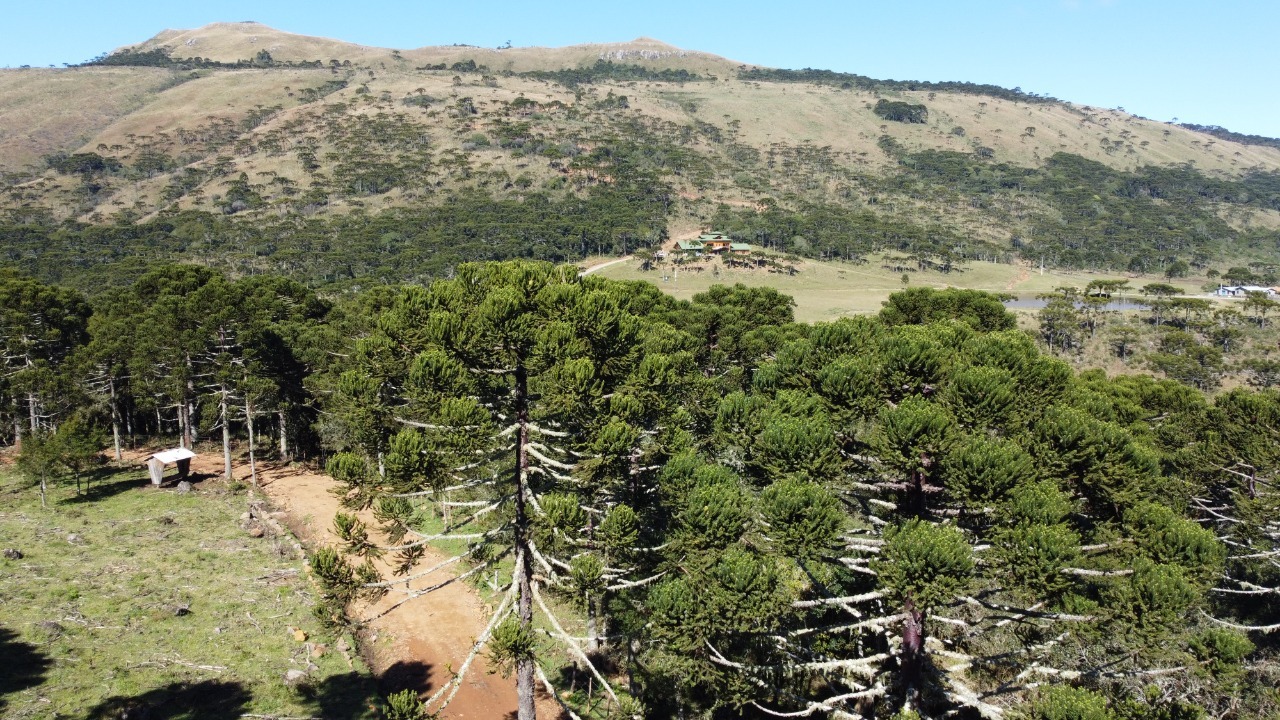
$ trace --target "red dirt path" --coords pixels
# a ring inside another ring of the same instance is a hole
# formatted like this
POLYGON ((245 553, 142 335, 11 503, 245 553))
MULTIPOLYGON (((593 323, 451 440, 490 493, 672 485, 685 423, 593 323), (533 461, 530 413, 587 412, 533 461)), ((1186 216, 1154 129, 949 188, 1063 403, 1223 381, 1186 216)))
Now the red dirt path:
MULTIPOLYGON (((484 630, 490 610, 470 585, 457 581, 407 603, 368 624, 362 636, 362 653, 374 673, 388 685, 415 687, 426 696, 451 679, 453 671, 459 670, 478 635, 484 630)), ((300 467, 258 463, 260 490, 284 516, 280 518, 307 549, 339 543, 332 529, 332 519, 341 506, 330 490, 338 484, 328 476, 300 467)), ((509 715, 514 719, 517 703, 514 679, 491 673, 483 655, 475 660, 452 702, 441 715, 442 719, 498 720, 509 715)), ((192 459, 192 474, 221 477, 224 468, 220 452, 206 452, 192 459)), ((392 592, 379 602, 350 609, 355 618, 370 618, 404 597, 402 593, 392 592)), ((541 718, 560 718, 560 708, 551 697, 539 691, 538 714, 541 718)), ((456 574, 456 564, 413 583, 415 588, 436 584, 456 574)), ((448 558, 429 547, 418 568, 426 569, 448 558)), ((234 477, 246 482, 250 479, 247 462, 233 462, 234 477)), ((144 451, 126 452, 126 462, 140 462, 148 455, 144 451)))

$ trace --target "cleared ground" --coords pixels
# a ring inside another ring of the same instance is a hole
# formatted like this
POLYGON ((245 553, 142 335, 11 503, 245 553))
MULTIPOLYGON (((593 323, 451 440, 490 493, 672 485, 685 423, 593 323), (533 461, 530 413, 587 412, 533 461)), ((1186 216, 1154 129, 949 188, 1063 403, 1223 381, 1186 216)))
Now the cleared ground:
MULTIPOLYGON (((888 295, 908 287, 955 287, 1032 296, 1063 286, 1083 287, 1095 279, 1127 279, 1134 290, 1148 283, 1169 282, 1162 277, 1044 271, 1024 265, 975 262, 950 273, 927 271, 909 273, 909 284, 901 282, 902 273, 882 267, 882 258, 874 257, 864 264, 807 261, 796 264, 798 272, 793 275, 765 270, 728 268, 716 260, 678 267, 669 263, 652 270, 640 271, 640 261, 634 259, 600 268, 593 273, 612 279, 649 281, 677 298, 688 299, 716 284, 772 287, 793 297, 796 302, 796 320, 804 322, 831 320, 844 316, 877 313, 888 295)), ((1202 281, 1197 278, 1171 281, 1189 294, 1200 294, 1202 281)), ((601 264, 606 259, 596 258, 583 263, 587 267, 601 264)))
POLYGON ((292 538, 267 529, 263 537, 253 537, 240 522, 249 500, 243 488, 196 474, 193 492, 181 494, 173 487, 153 488, 138 465, 102 470, 87 493, 76 497, 73 484, 54 487, 48 508, 41 508, 37 490, 10 467, 0 467, 0 545, 20 551, 22 558, 0 558, 0 716, 7 718, 238 717, 244 714, 271 716, 373 717, 371 706, 377 699, 374 681, 354 651, 341 651, 352 642, 323 631, 311 613, 314 592, 292 538), (306 673, 300 681, 285 682, 290 670, 306 673))

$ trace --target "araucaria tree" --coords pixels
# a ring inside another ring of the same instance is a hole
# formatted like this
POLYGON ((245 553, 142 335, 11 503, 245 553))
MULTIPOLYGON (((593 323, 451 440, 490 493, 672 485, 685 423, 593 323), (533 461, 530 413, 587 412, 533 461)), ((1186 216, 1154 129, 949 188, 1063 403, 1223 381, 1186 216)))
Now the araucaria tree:
POLYGON ((78 292, 43 284, 35 280, 0 270, 0 410, 9 416, 15 444, 24 436, 52 429, 55 420, 69 409, 76 394, 74 379, 68 371, 67 361, 77 349, 88 341, 87 327, 91 308, 78 292))
MULTIPOLYGON (((1105 683, 1134 692, 1149 684, 1170 689, 1150 712, 1166 712, 1194 693, 1178 689, 1198 660, 1227 654, 1238 663, 1240 643, 1197 614, 1223 565, 1224 549, 1212 533, 1177 512, 1188 488, 1160 467, 1164 444, 1134 434, 1116 420, 1145 415, 1130 397, 1171 393, 1170 384, 1091 383, 1076 379, 1064 364, 1038 354, 1029 339, 1015 332, 981 333, 960 322, 890 328, 871 320, 845 320, 812 328, 807 337, 783 346, 756 369, 749 391, 728 394, 721 403, 703 464, 695 469, 667 464, 671 486, 691 485, 673 542, 686 556, 648 598, 653 618, 654 658, 672 665, 672 688, 709 700, 709 710, 750 707, 766 716, 888 717, 898 711, 1000 718, 1054 682, 1105 683), (674 649, 679 658, 656 656, 674 649)), ((1074 707, 1094 699, 1056 699, 1074 707)))
MULTIPOLYGON (((541 263, 461 264, 454 277, 422 287, 378 288, 330 307, 297 283, 267 276, 231 280, 203 267, 156 267, 128 288, 95 296, 93 313, 76 293, 0 272, 0 434, 21 442, 18 466, 41 484, 66 474, 81 479, 109 437, 179 433, 186 443, 221 424, 224 457, 230 456, 232 425, 255 437, 258 419, 275 415, 283 458, 291 436, 305 440, 313 397, 324 398, 316 433, 324 438, 346 506, 333 522, 346 547, 313 553, 325 620, 416 610, 414 601, 451 582, 470 579, 497 592, 496 609, 454 675, 427 700, 432 713, 447 705, 480 657, 516 678, 520 718, 533 718, 536 683, 570 685, 550 694, 572 717, 728 719, 766 717, 1169 720, 1276 716, 1280 616, 1280 393, 1237 388, 1214 397, 1172 380, 1083 372, 1039 351, 992 295, 920 288, 893 295, 880 315, 805 326, 793 322, 791 299, 775 291, 736 285, 677 302, 648 284, 614 282, 541 263), (458 554, 439 558, 427 546, 438 541, 458 554)), ((1092 320, 1063 316, 1065 332, 1092 331, 1092 320)))
POLYGON ((551 686, 536 660, 547 634, 587 669, 617 711, 630 716, 639 707, 595 668, 593 654, 606 639, 597 626, 584 645, 569 635, 540 590, 550 588, 581 602, 587 616, 599 618, 605 598, 646 584, 640 572, 649 565, 635 549, 641 534, 636 504, 645 502, 645 479, 669 452, 668 445, 688 442, 680 426, 687 421, 673 401, 652 399, 654 387, 679 390, 679 375, 693 369, 690 354, 671 356, 646 339, 646 325, 633 308, 652 294, 625 291, 616 284, 577 276, 576 270, 537 262, 459 266, 456 278, 406 290, 378 320, 376 331, 361 341, 338 385, 342 396, 334 401, 350 423, 350 451, 333 457, 328 469, 347 486, 345 501, 350 508, 372 508, 389 542, 377 546, 361 520, 340 514, 335 526, 352 552, 370 557, 395 552, 394 579, 377 579, 370 563, 361 570, 333 562, 322 575, 366 590, 402 592, 406 603, 440 585, 415 590, 411 583, 466 557, 475 563, 464 577, 492 570, 505 595, 456 677, 427 700, 433 710, 449 702, 475 657, 485 647, 492 663, 516 675, 521 720, 534 718, 535 679, 551 686), (422 571, 410 571, 428 543, 439 538, 466 541, 468 552, 422 571), (535 608, 544 615, 549 631, 534 629, 535 608), (421 503, 437 508, 431 520, 421 522, 421 503), (378 417, 373 427, 355 425, 378 417))
MULTIPOLYGON (((919 291, 892 298, 882 316, 806 326, 792 324, 789 299, 767 290, 722 287, 681 304, 646 286, 579 277, 573 269, 519 262, 461 266, 454 278, 383 298, 377 319, 330 381, 328 437, 340 452, 328 464, 351 509, 334 520, 349 554, 319 553, 312 564, 329 589, 327 616, 337 618, 354 596, 399 593, 386 613, 454 580, 434 575, 457 564, 460 578, 484 578, 503 598, 456 676, 428 699, 432 711, 447 703, 479 654, 517 677, 521 718, 531 718, 535 681, 547 684, 557 644, 619 715, 704 718, 805 717, 1194 717, 1197 706, 1225 712, 1221 691, 1269 664, 1243 632, 1274 630, 1273 611, 1235 601, 1275 593, 1269 487, 1273 474, 1274 397, 1237 391, 1210 408, 1198 392, 1169 381, 1082 374, 1036 348, 992 297, 919 291), (455 557, 422 563, 429 542, 465 542, 455 557), (571 637, 564 613, 571 611, 586 637, 571 637)), ((1270 700, 1251 692, 1247 707, 1267 710, 1270 700)), ((586 708, 555 692, 572 715, 586 708)))

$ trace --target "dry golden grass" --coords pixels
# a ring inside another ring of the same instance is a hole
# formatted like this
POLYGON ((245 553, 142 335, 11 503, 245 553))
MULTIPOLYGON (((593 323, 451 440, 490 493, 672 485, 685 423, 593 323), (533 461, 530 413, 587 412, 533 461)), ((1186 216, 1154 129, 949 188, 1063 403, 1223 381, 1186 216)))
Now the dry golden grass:
MULTIPOLYGON (((881 93, 929 106, 930 122, 919 125, 885 122, 871 111, 880 94, 798 84, 740 82, 733 62, 642 38, 631 42, 552 48, 422 48, 399 52, 285 33, 254 23, 220 23, 193 30, 168 30, 136 48, 168 47, 176 54, 232 61, 266 50, 279 60, 350 60, 355 66, 336 71, 286 69, 215 71, 171 87, 177 75, 154 68, 88 68, 60 71, 0 71, 0 168, 17 168, 51 152, 153 144, 175 155, 193 152, 173 142, 179 129, 191 131, 216 119, 238 121, 256 107, 284 106, 284 112, 244 136, 241 150, 220 149, 217 154, 234 155, 235 173, 279 173, 305 192, 311 180, 290 152, 280 156, 248 148, 284 123, 318 115, 322 106, 345 101, 347 117, 391 111, 424 128, 434 154, 459 150, 472 133, 491 131, 498 107, 519 97, 578 106, 580 117, 522 118, 551 138, 589 138, 601 125, 591 102, 609 92, 628 95, 631 113, 682 128, 701 122, 719 127, 725 137, 766 152, 773 146, 827 148, 838 169, 829 173, 799 173, 817 187, 793 188, 798 176, 778 166, 767 172, 770 189, 746 189, 722 167, 710 181, 688 175, 670 178, 683 201, 677 204, 669 233, 691 232, 707 221, 721 202, 749 208, 762 198, 798 192, 807 197, 833 197, 846 191, 847 174, 883 174, 893 163, 876 145, 886 133, 910 149, 935 148, 969 152, 979 145, 993 148, 997 160, 1033 167, 1059 151, 1073 152, 1123 169, 1149 163, 1190 163, 1210 173, 1237 174, 1253 167, 1280 169, 1280 149, 1234 144, 1115 111, 1080 108, 1066 103, 1028 104, 969 94, 881 93), (524 77, 498 77, 494 88, 473 74, 438 71, 416 70, 424 64, 472 59, 497 71, 587 66, 602 58, 657 67, 680 67, 718 79, 684 84, 633 82, 584 86, 581 100, 568 88, 524 77), (316 103, 299 106, 301 91, 335 79, 347 79, 349 87, 316 103), (481 114, 463 122, 452 116, 453 101, 471 96, 481 114), (422 92, 441 100, 429 110, 405 107, 401 99, 422 92), (965 127, 964 137, 952 133, 953 127, 965 127)), ((939 223, 975 239, 1002 243, 1019 230, 1019 218, 1045 211, 1030 199, 1002 198, 1007 207, 980 208, 899 197, 879 200, 878 210, 923 224, 939 223)), ((497 178, 528 175, 537 187, 557 174, 545 157, 513 157, 510 152, 469 150, 472 168, 497 178)), ((104 215, 134 206, 145 216, 162 208, 160 193, 170 178, 161 177, 134 183, 115 182, 104 215)), ((422 194, 412 191, 334 201, 324 212, 342 213, 359 206, 371 210, 417 202, 422 194)), ((32 186, 32 200, 59 215, 94 216, 66 200, 68 190, 43 196, 32 186)), ((1238 228, 1280 226, 1280 214, 1231 210, 1228 221, 1238 228)), ((211 197, 225 191, 226 178, 202 186, 202 200, 183 199, 179 207, 212 208, 211 197)), ((690 149, 710 157, 722 157, 723 149, 698 139, 690 149)), ((320 121, 314 117, 289 133, 321 136, 320 121)), ((335 149, 327 143, 317 148, 318 158, 335 149)), ((50 186, 67 186, 60 179, 48 178, 50 186)), ((116 154, 128 163, 128 149, 116 154)), ((213 157, 194 163, 204 168, 213 157)))
POLYGON ((978 145, 993 148, 997 160, 1032 167, 1058 152, 1073 153, 1118 168, 1133 168, 1141 165, 1190 163, 1203 170, 1237 175, 1250 167, 1280 168, 1280 149, 1260 146, 1244 146, 1111 110, 1084 110, 1068 103, 1022 103, 975 95, 913 92, 880 94, 827 87, 770 83, 742 83, 689 84, 686 96, 699 104, 699 119, 724 126, 733 118, 741 121, 741 138, 753 146, 808 143, 855 155, 854 163, 873 168, 885 166, 889 161, 877 146, 878 139, 886 134, 912 150, 929 148, 971 153, 978 145), (887 123, 871 110, 880 95, 892 95, 908 102, 925 104, 931 111, 928 124, 887 123), (1123 142, 1123 148, 1107 153, 1101 141, 1123 142), (951 133, 954 127, 964 127, 964 137, 951 133))
POLYGON ((171 71, 152 68, 75 68, 71 69, 36 69, 0 70, 0 168, 16 169, 39 160, 44 154, 75 148, 91 140, 114 122, 143 106, 157 91, 173 80, 171 71))
POLYGON ((328 70, 237 70, 212 73, 176 86, 154 96, 143 106, 107 127, 86 145, 107 144, 128 144, 128 135, 153 136, 161 132, 173 134, 180 127, 191 131, 220 117, 238 121, 257 106, 296 105, 298 100, 289 97, 289 92, 320 85, 330 77, 328 70))
POLYGON ((435 46, 398 50, 360 45, 332 39, 287 33, 256 22, 214 23, 199 28, 166 30, 145 42, 125 47, 142 51, 165 48, 176 58, 201 57, 227 63, 248 59, 265 49, 277 61, 321 61, 327 64, 334 59, 391 71, 406 71, 422 65, 473 61, 496 72, 507 71, 549 70, 593 64, 600 59, 654 66, 680 68, 699 73, 728 74, 738 63, 707 53, 685 50, 648 38, 638 38, 628 42, 583 44, 559 48, 527 47, 501 49, 470 46, 435 46))
MULTIPOLYGON (((794 298, 796 319, 805 322, 832 320, 843 316, 876 313, 890 294, 906 287, 964 288, 1029 296, 1053 292, 1056 287, 1071 286, 1082 288, 1095 279, 1128 279, 1134 289, 1149 283, 1170 281, 1155 277, 1128 277, 1124 275, 1040 270, 1026 266, 974 261, 960 271, 948 273, 930 271, 910 273, 909 285, 901 284, 901 273, 881 267, 881 257, 873 256, 863 265, 807 261, 798 264, 799 272, 794 276, 762 270, 730 269, 713 260, 679 268, 669 263, 658 269, 641 272, 637 261, 633 260, 603 268, 595 274, 612 279, 648 281, 678 299, 689 299, 715 285, 743 284, 755 287, 771 287, 794 298)), ((1182 279, 1170 282, 1191 294, 1199 293, 1201 280, 1182 279)), ((587 267, 605 262, 609 258, 594 258, 582 263, 587 267)))
POLYGON ((327 64, 330 59, 349 60, 354 64, 391 58, 390 49, 369 47, 326 38, 307 36, 284 32, 256 22, 220 22, 193 29, 169 29, 142 43, 121 48, 145 51, 163 48, 169 49, 172 56, 180 58, 199 57, 222 62, 233 62, 252 58, 262 50, 268 51, 274 59, 282 61, 305 61, 322 60, 327 64))
POLYGON ((1238 230, 1273 230, 1280 229, 1280 211, 1256 208, 1242 208, 1238 206, 1225 205, 1219 208, 1219 214, 1234 228, 1238 230))

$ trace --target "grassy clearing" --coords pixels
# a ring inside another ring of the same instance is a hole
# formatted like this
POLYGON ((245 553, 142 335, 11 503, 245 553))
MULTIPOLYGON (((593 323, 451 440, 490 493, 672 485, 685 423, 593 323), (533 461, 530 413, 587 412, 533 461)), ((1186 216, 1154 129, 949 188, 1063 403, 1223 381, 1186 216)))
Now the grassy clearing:
POLYGON ((157 68, 86 68, 61 70, 43 69, 0 70, 0 124, 5 130, 0 136, 0 167, 16 170, 28 164, 39 164, 42 155, 59 150, 70 150, 98 134, 115 122, 143 106, 174 79, 171 72, 157 68))
MULTIPOLYGON (((687 266, 676 272, 670 263, 661 269, 641 272, 635 260, 601 269, 598 274, 612 279, 648 281, 677 298, 688 299, 716 284, 772 287, 796 300, 796 320, 803 322, 829 321, 843 316, 877 313, 888 295, 909 286, 953 287, 1012 293, 1025 297, 1048 292, 1059 286, 1085 287, 1093 279, 1126 277, 1121 274, 1106 274, 1047 270, 1042 275, 1038 269, 1024 266, 974 261, 958 271, 946 274, 932 271, 910 273, 909 285, 904 286, 901 281, 902 273, 881 267, 881 258, 873 257, 865 264, 806 261, 798 265, 800 271, 794 276, 760 270, 730 269, 711 261, 700 264, 701 271, 687 266)), ((1201 279, 1172 281, 1189 294, 1200 293, 1201 279)), ((1167 282, 1161 277, 1129 278, 1134 289, 1153 282, 1167 282)), ((597 265, 600 259, 589 259, 583 266, 597 265)))
POLYGON ((204 480, 189 495, 150 487, 141 470, 105 469, 88 495, 78 498, 65 487, 55 490, 48 509, 41 509, 37 491, 10 468, 0 468, 0 542, 23 553, 22 559, 0 559, 0 715, 7 718, 118 717, 130 706, 166 718, 235 718, 245 713, 274 716, 373 717, 369 707, 376 697, 374 682, 352 650, 352 663, 337 649, 338 639, 323 632, 310 612, 314 598, 301 561, 285 538, 253 538, 238 524, 247 500, 218 481, 204 480), (290 669, 307 672, 306 680, 291 688, 283 678, 290 669))

